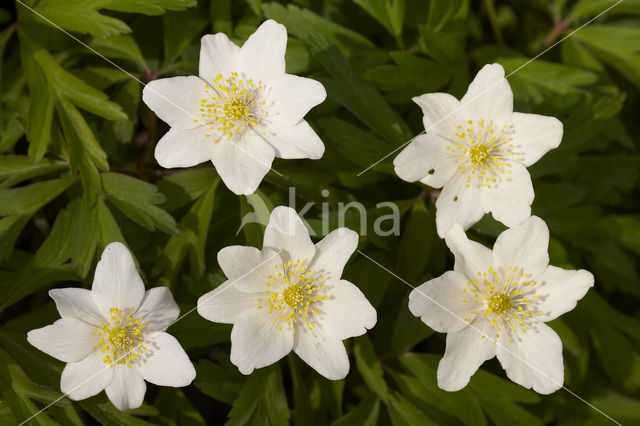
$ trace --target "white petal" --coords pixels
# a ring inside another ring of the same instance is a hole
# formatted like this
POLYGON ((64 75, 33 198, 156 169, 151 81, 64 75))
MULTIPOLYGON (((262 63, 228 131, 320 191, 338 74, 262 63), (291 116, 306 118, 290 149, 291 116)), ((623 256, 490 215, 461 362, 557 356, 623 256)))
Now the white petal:
POLYGON ((451 137, 456 131, 456 126, 466 121, 462 111, 460 101, 450 94, 444 93, 431 93, 412 98, 413 101, 420 106, 424 115, 423 122, 425 129, 428 134, 434 133, 446 138, 451 137))
POLYGON ((511 163, 509 181, 500 182, 497 186, 484 190, 484 199, 485 211, 490 211, 495 219, 510 227, 515 227, 519 225, 531 215, 531 204, 534 198, 534 193, 530 176, 525 167, 517 163, 511 163))
POLYGON ((308 113, 310 109, 326 100, 326 91, 323 85, 318 81, 311 79, 288 74, 283 74, 272 82, 268 96, 269 103, 272 102, 266 109, 269 113, 268 117, 270 121, 291 125, 295 125, 308 113))
POLYGON ((477 277, 479 273, 487 272, 488 268, 493 265, 493 255, 491 250, 479 243, 469 240, 461 227, 457 225, 446 235, 445 242, 455 257, 454 270, 461 273, 468 279, 472 279, 477 277))
POLYGON ((228 39, 227 34, 221 33, 210 35, 206 35, 201 38, 201 44, 199 70, 199 74, 201 78, 208 82, 212 82, 219 73, 225 76, 229 76, 233 72, 238 72, 239 68, 238 59, 240 48, 228 39))
POLYGON ((284 26, 272 20, 267 20, 249 37, 240 50, 239 62, 243 71, 264 81, 285 73, 285 56, 287 40, 287 32, 284 26))
POLYGON ((155 148, 154 155, 159 165, 166 168, 191 167, 212 159, 218 144, 214 142, 215 137, 207 126, 199 126, 199 127, 187 130, 182 129, 172 128, 159 140, 155 148))
MULTIPOLYGON (((231 324, 235 323, 236 319, 246 311, 250 309, 256 309, 260 304, 259 300, 268 300, 268 296, 264 292, 248 293, 238 290, 234 284, 234 280, 228 280, 212 291, 206 293, 199 298, 197 304, 197 310, 200 315, 206 319, 214 322, 231 324)), ((266 289, 266 280, 263 287, 266 289)))
POLYGON ((237 195, 246 195, 254 193, 270 169, 275 155, 274 149, 258 135, 253 132, 247 132, 242 137, 231 140, 222 140, 218 142, 212 161, 218 173, 228 188, 237 195))
MULTIPOLYGON (((301 219, 295 210, 289 207, 279 206, 272 211, 269 222, 265 230, 263 247, 266 247, 277 250, 284 250, 290 257, 293 261, 300 259, 305 262, 310 262, 314 255, 316 250, 308 231, 301 219)), ((288 260, 283 258, 285 262, 288 260)))
POLYGON ((281 281, 277 280, 273 280, 273 276, 282 271, 283 262, 279 252, 270 248, 266 248, 259 253, 258 264, 247 264, 244 272, 228 281, 238 290, 248 293, 259 293, 263 294, 267 287, 267 283, 272 282, 271 290, 276 291, 283 285, 281 281))
POLYGON ((172 127, 183 129, 191 129, 202 124, 198 121, 201 114, 199 110, 200 106, 200 100, 208 97, 205 86, 205 81, 196 76, 188 76, 186 77, 179 77, 165 78, 149 82, 143 89, 142 98, 146 105, 161 119, 172 127))
POLYGON ((155 331, 163 331, 179 317, 180 310, 174 299, 170 290, 166 287, 157 287, 146 291, 140 307, 136 314, 137 318, 143 320, 143 322, 149 324, 145 329, 146 332, 155 331))
POLYGON ((539 307, 543 314, 544 321, 550 321, 567 312, 575 308, 577 301, 583 298, 589 288, 593 287, 594 283, 594 278, 592 274, 585 270, 565 270, 549 265, 545 272, 538 278, 536 286, 536 294, 540 296, 539 307))
POLYGON ((446 340, 446 347, 445 354, 438 366, 437 375, 438 386, 447 391, 456 391, 465 387, 468 383, 470 378, 485 361, 492 358, 496 355, 496 343, 488 337, 482 337, 490 335, 489 321, 481 325, 474 323, 475 328, 467 327, 460 331, 448 334, 446 340))
POLYGON ((63 362, 76 362, 86 357, 93 349, 99 340, 98 336, 94 335, 95 327, 84 322, 78 319, 68 317, 59 319, 51 325, 42 328, 29 331, 27 335, 27 339, 29 343, 44 352, 63 362))
POLYGON ((497 349, 497 356, 509 379, 527 388, 531 388, 535 391, 542 394, 549 394, 561 388, 564 380, 564 369, 562 353, 562 342, 556 333, 544 323, 538 323, 525 333, 510 334, 504 334, 497 349), (510 336, 513 342, 507 341, 510 336))
POLYGON ((61 317, 68 317, 75 318, 96 326, 104 322, 104 318, 94 300, 94 296, 90 290, 79 288, 62 288, 60 289, 53 289, 49 291, 49 296, 53 299, 56 304, 57 309, 61 317))
POLYGON ((443 237, 456 224, 460 224, 465 230, 481 219, 485 212, 482 201, 482 190, 474 187, 466 187, 467 183, 467 179, 464 175, 456 174, 444 187, 436 202, 436 221, 438 236, 443 237))
POLYGON ((275 150, 277 158, 290 159, 300 159, 304 158, 315 159, 321 158, 325 149, 323 142, 307 122, 302 120, 293 125, 284 124, 275 122, 269 124, 263 128, 257 130, 260 134, 275 150))
POLYGON ((140 373, 134 368, 129 367, 122 365, 114 366, 114 374, 113 379, 110 384, 105 390, 108 397, 117 409, 124 410, 137 408, 141 406, 146 392, 146 385, 140 373))
POLYGON ((528 219, 521 225, 515 228, 508 229, 500 234, 495 242, 493 251, 495 264, 496 267, 514 267, 523 269, 525 274, 529 274, 533 277, 537 277, 546 269, 549 264, 548 246, 549 242, 549 231, 545 222, 540 218, 533 216, 528 219))
POLYGON ((339 280, 342 275, 344 267, 357 247, 359 238, 357 233, 347 228, 339 228, 330 233, 315 245, 316 250, 315 257, 311 263, 311 269, 317 272, 327 280, 339 280))
POLYGON ((510 122, 514 127, 515 133, 512 141, 517 158, 521 158, 520 162, 526 166, 529 166, 539 160, 546 152, 559 146, 561 142, 563 133, 563 123, 554 117, 514 112, 511 117, 510 122))
POLYGON ((318 309, 320 311, 321 327, 327 336, 335 338, 340 340, 365 334, 367 330, 373 328, 377 320, 377 315, 376 311, 357 286, 345 280, 342 280, 327 284, 326 294, 330 299, 322 302, 318 309))
POLYGON ((394 168, 397 175, 402 179, 409 182, 414 182, 418 180, 426 184, 435 188, 443 187, 454 175, 457 169, 454 161, 456 156, 445 148, 450 143, 441 137, 434 133, 418 135, 394 160, 394 168))
POLYGON ((230 279, 237 278, 245 274, 263 261, 263 254, 255 247, 235 245, 237 246, 228 246, 221 249, 217 255, 217 259, 220 266, 226 277, 230 279))
POLYGON ((290 352, 293 346, 293 333, 291 329, 283 327, 279 331, 280 323, 273 321, 273 316, 268 315, 265 310, 254 309, 246 312, 237 317, 231 333, 231 340, 232 344, 230 358, 232 363, 237 366, 241 373, 247 375, 257 368, 261 368, 276 362, 290 352))
POLYGON ((473 294, 467 287, 468 278, 456 271, 449 271, 439 277, 431 280, 415 288, 409 295, 409 309, 416 316, 420 317, 423 322, 437 332, 458 332, 469 325, 464 321, 473 321, 477 315, 470 313, 478 307, 473 303, 474 299, 473 294))
POLYGON ((126 246, 119 242, 115 242, 108 245, 103 252, 100 260, 97 265, 92 288, 94 299, 103 314, 108 317, 110 308, 127 309, 139 307, 145 292, 144 285, 138 273, 132 256, 126 246))
POLYGON ((195 369, 189 358, 180 344, 174 337, 167 333, 163 332, 152 332, 149 336, 145 335, 145 344, 147 348, 143 355, 135 365, 135 366, 146 381, 161 386, 183 387, 188 385, 192 382, 196 375, 195 369))
POLYGON ((349 370, 350 364, 343 342, 340 340, 327 335, 317 328, 310 330, 301 327, 294 335, 295 340, 293 349, 299 357, 320 374, 330 380, 339 380, 345 378, 349 370))
POLYGON ((513 95, 508 82, 504 77, 504 70, 502 66, 498 64, 487 64, 478 72, 461 101, 464 106, 465 114, 469 117, 476 119, 494 120, 500 123, 507 123, 513 111, 513 95))
POLYGON ((81 400, 96 395, 104 389, 111 383, 114 369, 110 367, 110 365, 103 362, 104 355, 99 350, 95 350, 85 358, 77 362, 72 362, 67 364, 64 369, 61 376, 61 391, 73 400, 81 400))

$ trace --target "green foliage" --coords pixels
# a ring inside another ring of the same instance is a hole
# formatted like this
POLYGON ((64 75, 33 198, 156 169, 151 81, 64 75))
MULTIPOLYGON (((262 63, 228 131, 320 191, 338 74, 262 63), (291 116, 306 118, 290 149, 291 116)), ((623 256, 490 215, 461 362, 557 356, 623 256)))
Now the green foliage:
MULTIPOLYGON (((314 203, 304 216, 319 236, 341 225, 338 204, 357 200, 365 206, 367 218, 358 249, 414 286, 452 269, 452 257, 435 230, 436 189, 399 180, 391 164, 403 144, 424 130, 421 111, 410 98, 435 91, 461 97, 474 74, 484 63, 502 63, 514 93, 516 111, 556 116, 564 123, 563 143, 530 168, 536 195, 532 211, 548 222, 551 232, 550 257, 555 266, 593 271, 597 284, 572 312, 550 324, 563 340, 566 388, 622 424, 640 424, 640 144, 640 1, 632 0, 523 0, 519 1, 419 0, 23 0, 0 5, 0 166, 0 424, 18 424, 52 403, 28 424, 176 425, 180 424, 283 425, 542 425, 611 424, 608 419, 565 390, 543 396, 510 383, 496 361, 486 363, 462 391, 450 393, 437 388, 436 366, 444 350, 444 336, 428 328, 408 311, 407 298, 411 288, 356 252, 345 270, 345 278, 357 284, 378 311, 378 323, 368 334, 345 342, 352 366, 347 378, 328 382, 293 354, 288 359, 244 377, 229 360, 231 326, 207 322, 193 311, 198 297, 225 281, 215 256, 222 247, 234 244, 260 246, 269 212, 277 205, 314 203), (239 198, 227 190, 209 163, 188 170, 162 169, 153 158, 155 144, 168 128, 141 102, 142 85, 154 79, 198 73, 199 37, 222 30, 240 44, 268 17, 284 24, 288 29, 287 71, 322 81, 329 98, 305 117, 326 144, 322 160, 279 160, 255 194, 239 198), (58 390, 63 364, 27 344, 25 332, 52 323, 59 316, 46 291, 55 287, 89 287, 97 260, 106 244, 118 240, 130 246, 147 286, 169 285, 185 317, 169 328, 197 366, 197 379, 185 389, 149 387, 143 407, 126 412, 118 411, 103 394, 75 403, 58 390), (377 203, 393 200, 402 216, 399 235, 374 233, 374 221, 390 212, 377 203)), ((490 246, 504 227, 488 215, 469 231, 473 238, 490 246)), ((345 226, 359 231, 360 213, 352 208, 344 219, 345 226)))

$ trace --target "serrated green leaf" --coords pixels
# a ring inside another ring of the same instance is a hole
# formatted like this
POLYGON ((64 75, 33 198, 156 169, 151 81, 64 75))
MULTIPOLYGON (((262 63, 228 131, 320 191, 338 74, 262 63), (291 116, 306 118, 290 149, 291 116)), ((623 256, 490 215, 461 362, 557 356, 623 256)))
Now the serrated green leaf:
POLYGON ((213 212, 215 192, 220 179, 216 179, 206 192, 198 199, 194 205, 178 224, 179 234, 171 237, 167 243, 153 269, 152 274, 156 276, 160 275, 159 284, 171 286, 175 281, 186 255, 190 255, 192 270, 201 277, 206 266, 205 259, 205 247, 209 226, 213 212))
POLYGON ((23 187, 7 189, 0 189, 0 216, 19 215, 32 214, 46 204, 50 202, 58 196, 70 186, 76 180, 72 177, 63 177, 63 178, 47 181, 34 183, 23 187))
POLYGON ((109 199, 116 207, 133 220, 148 229, 153 230, 157 227, 165 232, 177 234, 178 230, 175 221, 171 215, 161 208, 157 206, 163 203, 166 199, 164 195, 158 191, 156 186, 148 183, 125 175, 114 173, 104 173, 102 176, 103 188, 109 199))

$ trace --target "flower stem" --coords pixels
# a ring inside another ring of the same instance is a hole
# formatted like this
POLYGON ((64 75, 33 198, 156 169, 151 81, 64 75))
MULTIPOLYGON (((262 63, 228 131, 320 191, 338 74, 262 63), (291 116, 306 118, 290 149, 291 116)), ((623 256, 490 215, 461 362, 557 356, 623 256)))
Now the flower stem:
POLYGON ((309 394, 306 389, 299 370, 298 363, 293 353, 291 353, 286 357, 290 368, 292 385, 294 400, 294 424, 297 426, 301 426, 308 425, 311 418, 311 413, 312 413, 310 401, 308 397, 309 394))
POLYGON ((497 21, 497 17, 493 0, 485 0, 485 5, 493 32, 499 44, 503 45, 504 41, 499 25, 497 21))

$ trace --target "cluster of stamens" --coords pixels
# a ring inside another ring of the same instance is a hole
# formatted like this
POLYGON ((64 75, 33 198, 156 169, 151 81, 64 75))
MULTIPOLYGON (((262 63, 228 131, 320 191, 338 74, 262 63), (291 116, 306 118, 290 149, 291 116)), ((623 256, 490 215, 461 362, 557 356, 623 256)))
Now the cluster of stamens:
POLYGON ((502 181, 510 181, 511 170, 509 160, 521 161, 514 149, 512 134, 514 133, 513 126, 505 125, 500 128, 491 121, 487 122, 483 119, 474 121, 469 119, 465 126, 458 125, 452 144, 445 147, 452 153, 456 155, 456 161, 460 174, 467 174, 467 180, 464 186, 468 187, 475 183, 479 187, 491 188, 502 181))
POLYGON ((208 127, 211 133, 206 134, 206 137, 214 137, 214 143, 222 139, 231 139, 238 135, 242 135, 248 130, 262 124, 268 115, 265 88, 260 82, 256 83, 250 78, 246 78, 233 71, 230 76, 225 79, 221 73, 212 79, 211 85, 206 85, 205 88, 208 98, 200 100, 199 109, 201 118, 193 121, 202 123, 208 127))
POLYGON ((273 316, 273 323, 279 322, 278 328, 281 332, 284 327, 289 328, 295 333, 296 327, 302 326, 312 331, 316 326, 315 316, 319 316, 318 306, 322 301, 328 299, 328 295, 319 293, 327 287, 323 284, 319 284, 325 279, 315 271, 306 269, 304 262, 299 259, 294 262, 289 261, 280 266, 274 264, 274 273, 267 275, 267 287, 264 299, 258 299, 258 309, 267 309, 267 313, 273 316), (285 288, 280 291, 271 291, 275 287, 283 287, 277 284, 284 284, 285 288))
POLYGON ((535 301, 541 296, 535 293, 536 281, 531 280, 529 274, 525 274, 523 268, 511 267, 498 271, 490 266, 487 271, 482 273, 478 272, 477 277, 467 282, 466 286, 463 290, 463 303, 470 303, 477 306, 470 312, 476 319, 464 318, 464 321, 478 325, 485 321, 490 324, 490 329, 495 332, 495 341, 503 330, 514 333, 520 332, 525 333, 530 329, 530 321, 544 313, 538 310, 535 301))
POLYGON ((100 328, 96 328, 92 334, 100 337, 100 341, 93 348, 98 349, 104 355, 103 362, 111 366, 124 364, 131 367, 131 363, 143 353, 147 349, 143 344, 143 335, 142 330, 149 325, 142 322, 143 318, 137 318, 134 312, 134 307, 131 307, 130 312, 126 314, 123 310, 116 308, 110 308, 110 320, 101 324, 100 328))

